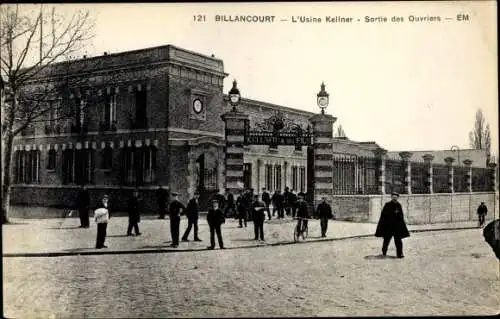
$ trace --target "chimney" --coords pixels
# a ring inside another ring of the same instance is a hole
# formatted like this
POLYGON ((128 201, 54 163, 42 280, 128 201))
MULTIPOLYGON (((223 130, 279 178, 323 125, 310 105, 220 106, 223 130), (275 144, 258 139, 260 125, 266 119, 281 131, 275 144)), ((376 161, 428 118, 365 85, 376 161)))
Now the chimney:
POLYGON ((104 52, 104 56, 107 56, 109 54, 106 52, 104 52))

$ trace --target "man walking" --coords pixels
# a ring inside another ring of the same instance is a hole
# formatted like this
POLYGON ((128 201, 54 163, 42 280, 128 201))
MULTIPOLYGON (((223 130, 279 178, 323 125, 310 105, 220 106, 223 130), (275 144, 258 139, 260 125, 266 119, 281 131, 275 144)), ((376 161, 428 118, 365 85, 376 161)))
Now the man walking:
POLYGON ((166 214, 166 208, 168 193, 168 191, 161 186, 160 184, 156 192, 157 201, 159 213, 159 219, 164 219, 166 214))
POLYGON ((384 238, 382 249, 383 256, 386 256, 389 243, 392 237, 394 238, 398 258, 404 258, 403 251, 403 246, 402 239, 410 236, 410 235, 405 222, 402 207, 398 201, 399 194, 394 192, 391 195, 391 201, 385 204, 378 223, 375 236, 384 238))
POLYGON ((485 221, 485 216, 486 216, 488 211, 487 207, 484 202, 483 203, 482 201, 477 210, 478 220, 478 227, 480 228, 484 225, 485 221))
POLYGON ((326 237, 326 234, 328 226, 328 219, 333 218, 332 210, 330 205, 326 202, 326 197, 322 197, 322 201, 321 202, 318 206, 316 212, 316 213, 320 220, 321 232, 321 236, 322 238, 326 237))
POLYGON ((212 203, 212 208, 209 209, 207 215, 207 220, 210 230, 210 245, 206 248, 212 250, 215 248, 215 234, 217 234, 218 241, 220 249, 225 249, 223 243, 222 235, 221 230, 221 225, 225 223, 224 215, 222 211, 219 207, 219 203, 216 199, 212 203))
POLYGON ((262 188, 262 195, 261 197, 262 201, 265 205, 265 210, 267 211, 268 219, 269 220, 271 220, 271 213, 270 208, 271 198, 270 194, 266 191, 266 188, 262 188))
POLYGON ((128 213, 129 221, 127 231, 127 236, 132 236, 132 229, 134 229, 136 237, 142 234, 139 231, 138 223, 140 222, 140 210, 141 210, 140 206, 139 193, 137 189, 134 189, 132 195, 129 199, 128 204, 128 213))
POLYGON ((170 246, 174 248, 177 248, 179 244, 179 237, 180 217, 181 213, 185 210, 185 206, 178 200, 178 193, 173 192, 172 195, 172 201, 169 207, 170 229, 171 236, 172 240, 172 244, 170 246))
POLYGON ((254 195, 254 200, 251 206, 254 225, 254 232, 255 236, 254 240, 259 240, 264 241, 264 229, 263 229, 265 218, 265 204, 262 202, 258 200, 258 195, 254 195))
POLYGON ((247 226, 247 212, 249 203, 247 201, 246 194, 242 191, 237 199, 237 207, 239 223, 239 228, 242 228, 244 223, 245 229, 247 226))
POLYGON ((188 225, 182 237, 182 241, 189 241, 188 237, 192 227, 194 226, 194 241, 201 241, 198 236, 198 229, 199 207, 198 201, 199 197, 199 193, 200 192, 196 191, 193 198, 188 202, 185 212, 188 220, 188 225))
POLYGON ((89 228, 89 214, 90 196, 86 186, 81 186, 77 196, 77 205, 79 213, 80 223, 80 228, 89 228))

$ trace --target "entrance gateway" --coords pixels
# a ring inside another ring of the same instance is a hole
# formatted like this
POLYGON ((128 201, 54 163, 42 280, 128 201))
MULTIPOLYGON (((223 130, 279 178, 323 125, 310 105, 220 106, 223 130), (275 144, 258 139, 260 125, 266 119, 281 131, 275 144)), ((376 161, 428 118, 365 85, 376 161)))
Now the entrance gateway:
MULTIPOLYGON (((226 169, 225 188, 233 194, 239 194, 244 186, 244 145, 262 145, 277 146, 281 145, 302 146, 307 146, 307 201, 315 207, 324 195, 331 200, 333 193, 333 128, 336 118, 331 115, 325 114, 323 108, 320 114, 314 115, 309 119, 310 125, 306 128, 295 125, 286 125, 278 112, 268 122, 266 126, 260 124, 260 129, 250 128, 249 116, 243 112, 236 109, 235 102, 231 111, 227 112, 221 116, 225 124, 225 165, 226 169)), ((232 92, 237 84, 234 82, 232 92)))

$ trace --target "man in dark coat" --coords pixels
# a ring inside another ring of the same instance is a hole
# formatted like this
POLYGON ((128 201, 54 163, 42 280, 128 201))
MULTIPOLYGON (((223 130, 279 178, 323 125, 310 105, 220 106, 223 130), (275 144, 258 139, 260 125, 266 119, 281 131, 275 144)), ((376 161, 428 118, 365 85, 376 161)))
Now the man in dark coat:
POLYGON ((212 203, 213 207, 208 210, 207 216, 207 220, 210 230, 210 246, 207 247, 207 249, 215 249, 215 234, 217 234, 218 241, 220 249, 224 249, 224 248, 221 230, 221 225, 225 223, 225 218, 223 213, 221 209, 219 208, 218 201, 214 200, 212 203))
POLYGON ((326 201, 326 197, 322 197, 322 201, 321 202, 318 206, 316 212, 318 213, 316 213, 320 220, 321 230, 321 237, 326 237, 326 235, 328 224, 328 220, 333 217, 333 215, 331 207, 326 201))
POLYGON ((270 192, 267 192, 265 188, 262 188, 262 195, 261 197, 262 201, 265 205, 265 210, 267 211, 268 219, 271 220, 271 213, 270 209, 271 197, 269 193, 270 192))
POLYGON ((392 237, 394 237, 398 258, 403 258, 403 246, 402 239, 410 236, 410 235, 405 222, 402 207, 398 201, 399 195, 398 193, 392 193, 391 198, 393 199, 384 205, 377 227, 375 236, 384 238, 382 249, 383 256, 386 256, 389 243, 392 237))
POLYGON ((272 197, 271 199, 273 204, 273 217, 276 211, 278 215, 278 217, 276 218, 281 219, 279 218, 284 218, 284 207, 283 209, 284 198, 282 194, 281 195, 280 190, 275 190, 275 192, 272 197))
POLYGON ((478 227, 482 227, 484 225, 485 221, 485 216, 486 216, 488 211, 487 207, 484 202, 483 203, 482 201, 477 210, 478 220, 478 227))
POLYGON ((79 191, 77 197, 77 207, 79 212, 79 216, 81 225, 78 227, 83 228, 89 228, 89 214, 90 196, 86 186, 82 186, 79 191))
POLYGON ((230 189, 226 189, 227 198, 226 203, 225 216, 230 218, 235 216, 236 214, 236 206, 233 194, 228 190, 230 189))
POLYGON ((497 258, 500 260, 500 219, 498 219, 491 222, 484 228, 483 233, 485 240, 490 246, 493 250, 497 258))
POLYGON ((221 194, 220 190, 217 190, 217 193, 212 197, 211 201, 216 200, 217 200, 219 205, 218 204, 219 209, 221 209, 224 213, 225 205, 225 200, 224 195, 221 194))
POLYGON ((186 215, 188 220, 188 225, 186 229, 182 238, 182 241, 188 241, 188 237, 192 227, 194 226, 194 241, 201 241, 198 236, 198 229, 199 207, 198 201, 199 197, 199 192, 196 191, 193 198, 188 202, 185 212, 186 215))
POLYGON ((246 228, 247 226, 247 212, 249 203, 248 203, 246 195, 244 192, 241 192, 236 202, 237 209, 239 222, 239 228, 243 228, 243 223, 246 228))
POLYGON ((178 200, 178 193, 173 192, 172 195, 172 201, 169 207, 170 230, 171 233, 172 243, 170 246, 174 248, 177 248, 179 244, 179 235, 180 217, 181 213, 185 210, 185 206, 178 200))
POLYGON ((140 211, 141 209, 140 204, 139 193, 137 189, 134 189, 132 196, 129 198, 128 205, 128 214, 129 220, 127 232, 127 236, 132 236, 132 228, 134 228, 135 234, 137 236, 142 235, 139 231, 138 223, 140 222, 140 211))
POLYGON ((168 191, 161 186, 163 185, 159 185, 159 187, 156 192, 157 201, 159 213, 159 217, 160 219, 164 219, 166 214, 166 207, 168 195, 168 191))
POLYGON ((288 187, 285 187, 285 189, 283 193, 283 202, 284 210, 286 211, 286 215, 289 216, 291 215, 291 194, 288 187))
POLYGON ((254 225, 254 232, 255 236, 254 240, 259 240, 264 241, 264 229, 263 229, 265 218, 265 203, 262 202, 258 200, 258 195, 254 195, 254 200, 251 206, 254 225))
POLYGON ((289 203, 291 211, 292 216, 293 218, 296 216, 298 208, 297 203, 298 205, 298 198, 293 189, 292 189, 289 195, 289 203))
MULTIPOLYGON (((304 226, 306 229, 308 225, 309 212, 309 208, 307 203, 302 196, 299 196, 297 201, 295 205, 297 218, 298 219, 297 224, 297 229, 302 230, 304 226)), ((304 234, 303 237, 304 239, 304 234)))

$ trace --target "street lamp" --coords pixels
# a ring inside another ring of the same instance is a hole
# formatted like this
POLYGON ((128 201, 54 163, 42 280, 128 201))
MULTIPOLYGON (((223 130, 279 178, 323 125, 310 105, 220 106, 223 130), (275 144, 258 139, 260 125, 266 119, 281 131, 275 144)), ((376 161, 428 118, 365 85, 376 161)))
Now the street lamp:
POLYGON ((232 111, 235 112, 237 111, 236 108, 240 101, 240 97, 241 97, 239 89, 237 88, 237 84, 236 80, 234 80, 232 89, 229 92, 229 96, 230 104, 233 106, 232 111))
POLYGON ((329 95, 325 90, 325 85, 323 81, 321 85, 321 90, 317 95, 317 102, 318 108, 319 106, 321 110, 321 114, 325 114, 324 111, 327 106, 328 106, 329 102, 329 95))
POLYGON ((460 149, 457 145, 453 145, 450 150, 454 152, 457 152, 457 158, 458 164, 456 165, 460 165, 460 149))

